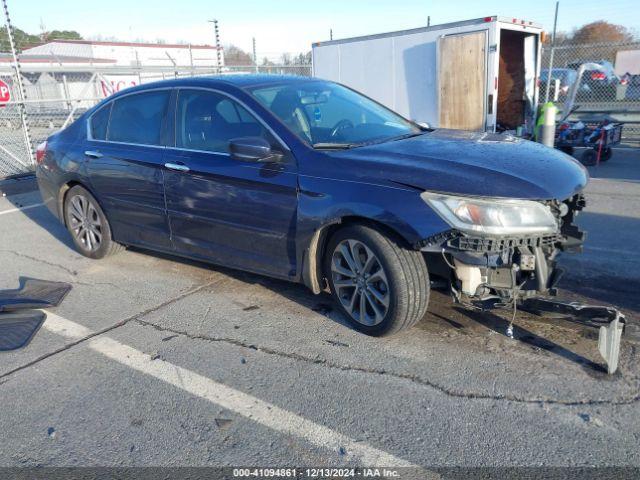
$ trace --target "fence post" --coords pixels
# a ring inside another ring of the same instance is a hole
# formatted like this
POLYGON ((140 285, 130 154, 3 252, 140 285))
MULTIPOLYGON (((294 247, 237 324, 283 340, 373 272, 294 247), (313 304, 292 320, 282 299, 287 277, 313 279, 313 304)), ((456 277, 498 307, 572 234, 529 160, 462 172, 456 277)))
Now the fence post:
POLYGON ((70 94, 68 86, 67 78, 66 73, 62 75, 63 84, 63 88, 66 102, 65 101, 68 110, 70 110, 71 109, 70 94))
POLYGON ((552 72, 554 59, 557 22, 559 5, 559 1, 556 1, 555 11, 553 32, 551 42, 551 47, 549 63, 548 69, 547 82, 545 96, 545 105, 549 100, 549 91, 551 83, 552 72))
POLYGON ((13 35, 13 26, 12 26, 6 0, 2 0, 6 23, 7 34, 13 59, 17 85, 18 85, 19 104, 21 121, 24 138, 29 159, 31 166, 35 163, 28 122, 25 102, 26 98, 26 91, 22 79, 21 70, 13 35))

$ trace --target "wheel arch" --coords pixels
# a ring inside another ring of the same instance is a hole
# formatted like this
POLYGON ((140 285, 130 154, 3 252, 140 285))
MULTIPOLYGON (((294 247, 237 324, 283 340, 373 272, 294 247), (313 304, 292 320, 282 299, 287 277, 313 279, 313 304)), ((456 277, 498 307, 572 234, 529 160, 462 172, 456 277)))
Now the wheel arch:
POLYGON ((315 230, 305 250, 303 259, 302 278, 303 283, 315 294, 321 293, 326 287, 324 280, 323 262, 326 252, 326 248, 329 240, 335 232, 347 226, 356 224, 369 226, 383 232, 393 238, 402 243, 406 248, 414 248, 409 240, 397 230, 385 223, 368 217, 357 215, 347 215, 330 220, 319 227, 315 230))
POLYGON ((66 222, 66 218, 64 210, 64 205, 66 198, 67 193, 75 186, 79 186, 83 188, 89 192, 94 198, 98 203, 104 212, 104 207, 98 198, 92 190, 86 183, 74 178, 62 184, 58 192, 57 201, 57 210, 59 214, 59 217, 65 227, 67 226, 66 222))

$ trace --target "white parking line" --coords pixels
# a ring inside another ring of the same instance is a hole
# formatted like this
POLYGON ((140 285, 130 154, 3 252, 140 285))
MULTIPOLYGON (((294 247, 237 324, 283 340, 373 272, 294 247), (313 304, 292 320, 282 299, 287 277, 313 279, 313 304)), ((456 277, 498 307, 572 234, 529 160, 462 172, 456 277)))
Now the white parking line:
MULTIPOLYGON (((186 369, 160 359, 152 360, 151 356, 106 336, 100 335, 87 340, 88 346, 93 350, 123 365, 156 378, 196 396, 218 405, 250 420, 276 431, 301 438, 317 446, 337 453, 341 447, 345 450, 346 460, 359 463, 364 466, 412 467, 420 468, 404 460, 365 444, 358 442, 340 433, 306 419, 298 415, 186 369)), ((95 333, 85 327, 48 311, 44 327, 54 333, 76 341, 95 333)))
POLYGON ((44 203, 39 203, 37 204, 29 205, 27 206, 10 209, 2 211, 0 211, 0 215, 8 214, 17 212, 29 209, 39 207, 44 205, 44 203))

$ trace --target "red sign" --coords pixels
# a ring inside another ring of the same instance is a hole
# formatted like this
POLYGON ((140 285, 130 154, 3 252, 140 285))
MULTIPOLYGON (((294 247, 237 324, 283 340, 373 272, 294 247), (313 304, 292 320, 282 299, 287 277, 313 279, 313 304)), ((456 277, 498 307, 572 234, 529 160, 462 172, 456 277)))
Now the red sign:
POLYGON ((9 87, 4 81, 0 80, 0 106, 4 106, 5 104, 11 100, 11 92, 9 87))
POLYGON ((101 80, 101 85, 103 96, 107 97, 112 94, 120 91, 126 88, 138 85, 137 84, 138 77, 134 76, 124 75, 113 75, 101 80))

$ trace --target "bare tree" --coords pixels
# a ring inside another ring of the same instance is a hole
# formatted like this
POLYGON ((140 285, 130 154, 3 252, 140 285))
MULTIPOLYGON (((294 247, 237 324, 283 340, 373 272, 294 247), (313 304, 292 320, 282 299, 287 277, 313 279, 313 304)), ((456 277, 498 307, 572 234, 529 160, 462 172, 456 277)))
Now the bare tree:
POLYGON ((291 58, 291 54, 287 52, 286 52, 281 55, 281 64, 284 65, 290 65, 292 62, 291 58))
POLYGON ((248 66, 253 64, 253 60, 250 54, 249 54, 240 48, 234 45, 228 45, 224 47, 224 54, 225 64, 231 66, 248 66))

